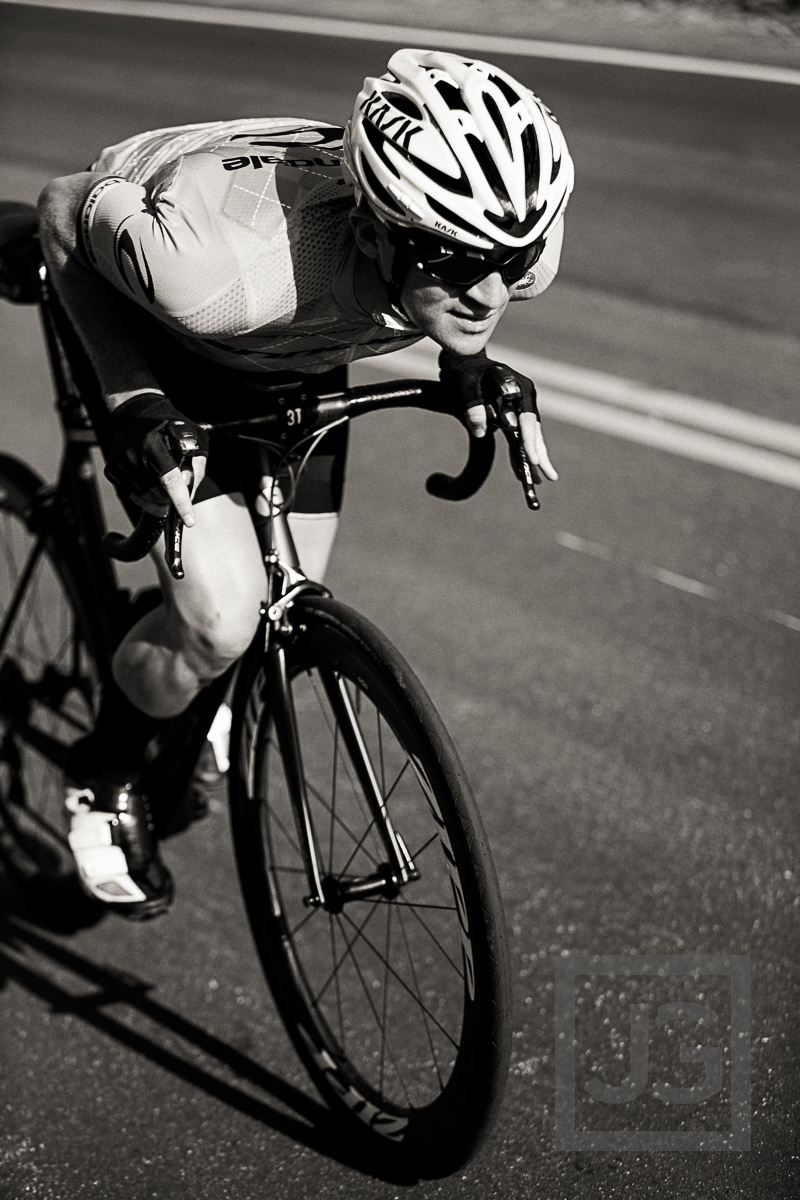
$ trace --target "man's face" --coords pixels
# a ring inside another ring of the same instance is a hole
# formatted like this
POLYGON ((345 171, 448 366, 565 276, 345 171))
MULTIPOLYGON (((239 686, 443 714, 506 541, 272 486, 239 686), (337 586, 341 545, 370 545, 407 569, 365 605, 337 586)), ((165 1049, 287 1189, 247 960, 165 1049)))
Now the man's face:
POLYGON ((484 348, 509 302, 510 291, 497 271, 470 287, 459 287, 432 279, 416 266, 412 266, 401 293, 401 302, 408 315, 418 328, 445 349, 464 355, 475 354, 484 348))
MULTIPOLYGON (((408 315, 418 328, 444 348, 462 355, 475 354, 484 348, 509 302, 510 292, 498 271, 470 287, 460 287, 435 280, 413 265, 401 292, 401 302, 408 315)), ((386 227, 362 207, 352 212, 351 221, 359 247, 369 257, 375 260, 381 277, 386 280, 390 277, 395 250, 389 238, 386 227)))

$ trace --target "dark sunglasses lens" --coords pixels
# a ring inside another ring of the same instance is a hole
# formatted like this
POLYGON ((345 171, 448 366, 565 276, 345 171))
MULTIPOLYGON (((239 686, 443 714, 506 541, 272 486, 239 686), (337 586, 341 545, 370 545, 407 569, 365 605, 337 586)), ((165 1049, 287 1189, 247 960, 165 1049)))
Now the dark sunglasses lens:
POLYGON ((472 285, 487 274, 486 264, 482 261, 459 255, 454 255, 438 260, 430 260, 424 264, 423 268, 427 274, 440 281, 458 286, 465 286, 472 285))
POLYGON ((517 283, 531 269, 540 258, 544 248, 544 242, 537 242, 512 257, 505 265, 502 272, 506 283, 517 283))
POLYGON ((424 258, 419 264, 424 272, 436 280, 461 287, 472 286, 494 272, 499 270, 506 284, 517 283, 538 260, 544 248, 544 243, 540 241, 526 247, 503 262, 494 262, 489 258, 477 258, 464 254, 454 253, 445 255, 433 254, 424 258))

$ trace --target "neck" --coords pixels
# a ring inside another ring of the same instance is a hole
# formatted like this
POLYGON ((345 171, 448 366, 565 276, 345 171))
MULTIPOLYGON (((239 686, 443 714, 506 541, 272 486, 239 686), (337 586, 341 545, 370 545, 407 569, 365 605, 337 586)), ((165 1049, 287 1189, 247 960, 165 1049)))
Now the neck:
POLYGON ((403 322, 413 324, 405 311, 401 301, 402 286, 393 278, 385 279, 379 262, 357 250, 354 274, 354 294, 359 305, 368 313, 391 311, 403 322))

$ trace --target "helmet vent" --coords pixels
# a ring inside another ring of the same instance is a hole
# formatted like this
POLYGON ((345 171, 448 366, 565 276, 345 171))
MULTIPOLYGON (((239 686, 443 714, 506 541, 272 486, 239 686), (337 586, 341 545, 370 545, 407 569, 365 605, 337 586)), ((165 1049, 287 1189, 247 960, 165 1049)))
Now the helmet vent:
POLYGON ((396 178, 399 178, 399 173, 393 163, 388 160, 385 151, 386 136, 369 121, 364 121, 364 131, 372 147, 383 163, 396 178))
POLYGON ((513 213, 513 207, 507 190, 497 167, 485 143, 473 134, 467 134, 466 138, 473 153, 486 179, 495 195, 501 204, 505 213, 513 213))
POLYGON ((526 187, 526 200, 528 204, 534 203, 536 198, 535 192, 538 180, 538 165, 539 155, 533 127, 529 125, 523 132, 521 137, 523 152, 523 159, 526 187))
MULTIPOLYGON (((408 161, 426 175, 429 180, 453 194, 470 198, 473 194, 471 184, 462 166, 460 177, 456 178, 436 168, 431 164, 415 156, 410 150, 405 150, 405 156, 408 161)), ((401 147, 394 147, 399 151, 401 147)))
POLYGON ((378 201, 386 207, 402 216, 405 216, 403 209, 380 182, 366 159, 362 154, 361 159, 361 168, 369 186, 378 201))
POLYGON ((393 105, 392 106, 415 120, 423 120, 423 114, 418 105, 409 97, 401 93, 395 92, 384 92, 384 99, 393 105))
POLYGON ((458 111, 469 111, 458 88, 444 80, 438 80, 435 86, 437 90, 448 105, 451 110, 458 111))
POLYGON ((489 82, 498 88, 504 97, 508 104, 512 107, 519 103, 520 99, 519 93, 515 92, 503 78, 497 75, 490 75, 489 82))
POLYGON ((498 229, 517 238, 522 238, 531 232, 544 215, 546 205, 539 209, 532 209, 522 222, 518 222, 514 213, 509 213, 499 218, 486 210, 484 214, 487 220, 498 229))
POLYGON ((502 137, 508 150, 511 151, 511 143, 507 128, 494 99, 490 94, 484 93, 483 98, 486 109, 502 137))

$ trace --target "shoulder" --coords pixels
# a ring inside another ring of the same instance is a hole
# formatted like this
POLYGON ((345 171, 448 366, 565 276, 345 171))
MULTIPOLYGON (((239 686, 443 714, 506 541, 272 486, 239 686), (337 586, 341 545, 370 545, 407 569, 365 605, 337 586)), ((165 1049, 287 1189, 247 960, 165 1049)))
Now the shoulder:
MULTIPOLYGON (((91 168, 106 174, 121 174, 133 182, 147 183, 166 166, 186 156, 207 152, 229 160, 246 159, 253 155, 291 157, 291 151, 296 150, 300 156, 308 150, 327 151, 333 156, 341 159, 343 128, 322 122, 314 122, 301 118, 248 118, 239 120, 170 127, 141 133, 103 150, 91 168)), ((238 169, 229 165, 228 170, 238 169)))

